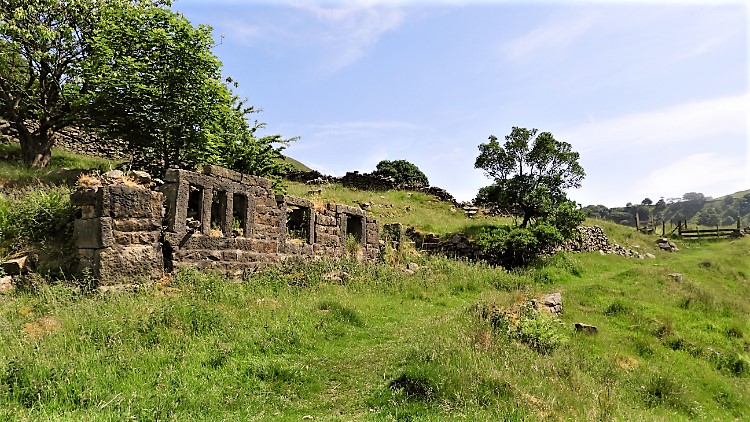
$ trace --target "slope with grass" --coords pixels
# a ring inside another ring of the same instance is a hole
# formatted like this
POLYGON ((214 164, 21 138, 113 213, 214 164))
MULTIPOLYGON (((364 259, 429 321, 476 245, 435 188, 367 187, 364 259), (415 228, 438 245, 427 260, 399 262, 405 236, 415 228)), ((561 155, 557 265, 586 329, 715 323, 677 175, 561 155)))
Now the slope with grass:
MULTIPOLYGON (((612 241, 628 248, 653 253, 657 259, 643 260, 593 253, 555 255, 527 270, 511 272, 481 264, 386 250, 383 263, 363 266, 348 260, 289 265, 249 276, 239 281, 186 270, 134 291, 104 294, 93 291, 87 278, 60 283, 35 275, 14 292, 0 294, 0 419, 17 420, 310 420, 740 420, 750 413, 750 250, 750 238, 722 241, 678 242, 680 253, 658 251, 653 238, 616 224, 600 222, 612 241), (528 300, 553 291, 562 293, 564 312, 559 320, 528 311, 528 300), (596 325, 597 335, 576 334, 574 323, 596 325), (420 265, 416 272, 403 269, 410 261, 420 265)), ((317 201, 373 203, 368 211, 384 221, 403 221, 439 235, 499 222, 493 219, 470 220, 429 197, 416 193, 351 191, 333 185, 324 187, 317 201)), ((309 187, 293 185, 289 190, 303 196, 309 187)))

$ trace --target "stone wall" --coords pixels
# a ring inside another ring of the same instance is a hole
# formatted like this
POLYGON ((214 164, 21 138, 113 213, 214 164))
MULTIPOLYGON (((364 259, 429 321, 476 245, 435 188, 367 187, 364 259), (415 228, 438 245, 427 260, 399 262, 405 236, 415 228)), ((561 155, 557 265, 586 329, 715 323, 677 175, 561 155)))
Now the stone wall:
MULTIPOLYGON (((80 154, 113 159, 126 158, 126 141, 107 139, 99 136, 94 133, 77 128, 72 127, 61 130, 55 134, 55 146, 68 151, 80 154)), ((8 122, 0 118, 0 143, 18 143, 18 133, 8 122)), ((35 127, 32 123, 28 123, 31 128, 35 127)))
POLYGON ((287 180, 298 182, 312 184, 339 183, 346 187, 362 190, 374 191, 395 190, 408 190, 426 193, 435 196, 441 201, 453 203, 455 205, 459 205, 455 198, 448 192, 441 188, 433 186, 426 187, 422 186, 406 186, 398 184, 394 179, 386 177, 382 177, 367 173, 352 172, 348 172, 342 177, 336 177, 322 174, 314 170, 309 172, 301 171, 291 171, 286 176, 287 180))
POLYGON ((286 195, 275 195, 268 180, 213 166, 205 166, 200 173, 183 170, 167 170, 164 183, 157 192, 143 186, 121 182, 88 189, 80 188, 71 195, 72 202, 78 209, 75 231, 82 269, 88 268, 102 284, 119 284, 138 277, 153 279, 174 268, 191 267, 216 270, 235 275, 258 270, 287 259, 301 260, 342 257, 353 252, 363 260, 376 260, 379 256, 379 224, 360 209, 338 204, 317 205, 308 200, 286 195))

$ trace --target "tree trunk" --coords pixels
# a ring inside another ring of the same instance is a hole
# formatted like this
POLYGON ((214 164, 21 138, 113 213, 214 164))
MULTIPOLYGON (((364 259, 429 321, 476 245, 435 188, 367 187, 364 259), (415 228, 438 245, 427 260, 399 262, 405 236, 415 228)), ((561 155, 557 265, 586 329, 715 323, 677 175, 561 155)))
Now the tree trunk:
POLYGON ((32 132, 26 131, 19 131, 19 141, 21 148, 21 154, 24 165, 30 168, 46 168, 51 159, 51 149, 54 143, 52 133, 48 130, 40 130, 42 129, 32 132))

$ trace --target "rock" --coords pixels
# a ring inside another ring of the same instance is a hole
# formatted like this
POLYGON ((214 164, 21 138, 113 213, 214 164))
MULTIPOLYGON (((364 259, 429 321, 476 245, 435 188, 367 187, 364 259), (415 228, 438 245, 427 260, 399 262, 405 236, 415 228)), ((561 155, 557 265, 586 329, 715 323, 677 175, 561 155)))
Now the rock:
POLYGON ((580 332, 591 335, 599 333, 598 332, 598 330, 596 326, 586 324, 582 323, 575 323, 575 330, 576 332, 580 332))
POLYGON ((683 282, 684 280, 683 274, 679 273, 670 273, 669 276, 670 277, 675 281, 679 283, 683 282))
POLYGON ((31 262, 28 258, 28 256, 24 256, 19 258, 13 259, 3 262, 0 266, 5 274, 13 276, 14 275, 20 275, 29 271, 31 262))
POLYGON ((104 178, 113 180, 116 179, 121 179, 124 177, 124 173, 120 170, 111 170, 103 174, 104 178))
POLYGON ((420 267, 419 266, 419 265, 413 262, 411 262, 407 264, 406 268, 411 271, 418 271, 420 267))
POLYGON ((131 171, 130 175, 137 183, 141 184, 146 185, 152 182, 152 178, 150 174, 144 171, 131 171))
POLYGON ((556 316, 562 314, 563 310, 563 306, 561 293, 558 292, 549 294, 543 296, 540 301, 543 306, 545 310, 556 316))
POLYGON ((0 277, 0 292, 7 292, 11 291, 15 289, 12 276, 7 275, 9 276, 0 277))
POLYGON ((650 253, 646 253, 645 256, 647 258, 651 259, 655 259, 656 257, 656 256, 650 253))

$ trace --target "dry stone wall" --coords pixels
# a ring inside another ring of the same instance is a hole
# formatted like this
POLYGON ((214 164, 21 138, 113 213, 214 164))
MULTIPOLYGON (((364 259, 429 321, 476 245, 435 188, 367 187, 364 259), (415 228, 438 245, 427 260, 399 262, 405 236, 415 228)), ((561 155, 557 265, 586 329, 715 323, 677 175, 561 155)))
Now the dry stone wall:
MULTIPOLYGON (((99 136, 94 133, 79 128, 71 127, 55 133, 55 146, 71 152, 80 154, 113 159, 126 158, 127 154, 126 149, 127 145, 125 141, 105 138, 99 136)), ((8 122, 0 118, 0 144, 18 143, 18 133, 8 122)), ((33 122, 28 122, 29 127, 34 128, 33 122)))
POLYGON ((76 240, 82 269, 88 269, 103 285, 128 283, 138 278, 153 279, 174 268, 189 267, 217 270, 226 274, 240 275, 248 271, 255 271, 288 259, 304 260, 342 257, 351 252, 366 261, 379 259, 379 224, 360 209, 338 204, 317 205, 306 199, 272 193, 270 181, 214 166, 205 166, 200 173, 183 170, 169 170, 165 176, 165 184, 155 191, 143 186, 125 183, 116 183, 88 189, 81 188, 72 193, 71 198, 79 212, 75 225, 76 240))
POLYGON ((374 191, 395 190, 408 190, 426 193, 437 197, 439 200, 459 205, 456 199, 447 190, 434 186, 425 187, 423 186, 404 186, 399 184, 392 178, 382 177, 367 173, 352 172, 348 172, 342 177, 329 176, 313 170, 308 172, 302 171, 291 171, 286 176, 287 180, 298 182, 312 184, 316 184, 339 183, 346 187, 362 190, 374 191))

